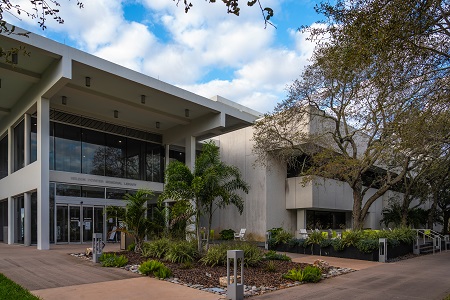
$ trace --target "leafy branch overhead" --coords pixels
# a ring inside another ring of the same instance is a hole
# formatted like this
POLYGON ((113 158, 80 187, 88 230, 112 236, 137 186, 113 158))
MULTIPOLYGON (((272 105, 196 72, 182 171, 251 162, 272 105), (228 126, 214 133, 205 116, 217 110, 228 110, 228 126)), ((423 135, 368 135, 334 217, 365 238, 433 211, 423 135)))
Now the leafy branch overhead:
MULTIPOLYGON (((256 4, 258 4, 260 9, 266 26, 268 24, 274 27, 276 27, 269 20, 274 16, 274 12, 272 8, 268 7, 263 8, 262 4, 261 4, 260 0, 252 0, 247 2, 247 5, 251 7, 255 5, 256 4)), ((239 0, 222 0, 225 5, 227 8, 227 13, 230 13, 239 16, 240 14, 239 0)), ((183 0, 183 3, 185 8, 185 12, 188 13, 188 11, 194 6, 191 2, 187 0, 183 0)), ((177 6, 178 6, 181 1, 182 0, 172 0, 176 2, 177 6)), ((217 1, 215 0, 208 0, 210 4, 211 3, 215 3, 217 1)))

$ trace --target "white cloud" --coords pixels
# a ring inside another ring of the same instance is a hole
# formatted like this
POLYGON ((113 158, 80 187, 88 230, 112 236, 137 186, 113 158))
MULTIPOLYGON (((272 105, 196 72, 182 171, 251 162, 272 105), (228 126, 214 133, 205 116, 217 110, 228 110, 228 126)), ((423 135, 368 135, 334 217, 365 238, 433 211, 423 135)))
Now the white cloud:
MULTIPOLYGON (((248 8, 245 1, 241 3, 241 15, 237 17, 226 13, 226 8, 222 1, 211 3, 203 0, 193 1, 194 7, 186 14, 181 0, 178 8, 172 0, 137 0, 147 11, 145 25, 124 19, 124 1, 96 0, 84 2, 84 8, 80 9, 72 2, 62 2, 61 15, 65 20, 65 25, 57 25, 49 20, 47 33, 53 36, 59 34, 59 41, 71 41, 76 47, 127 67, 182 87, 207 97, 218 94, 259 111, 266 112, 270 110, 285 97, 285 87, 301 74, 303 68, 312 52, 314 44, 306 40, 306 34, 293 30, 289 31, 289 45, 274 46, 279 30, 269 26, 266 30, 259 7, 248 8), (207 82, 204 76, 215 72, 215 68, 226 69, 231 76, 223 76, 207 82)), ((263 4, 281 12, 283 1, 267 0, 263 4)), ((36 20, 25 19, 23 23, 28 28, 37 29, 36 20)), ((27 6, 30 0, 17 0, 27 6)))

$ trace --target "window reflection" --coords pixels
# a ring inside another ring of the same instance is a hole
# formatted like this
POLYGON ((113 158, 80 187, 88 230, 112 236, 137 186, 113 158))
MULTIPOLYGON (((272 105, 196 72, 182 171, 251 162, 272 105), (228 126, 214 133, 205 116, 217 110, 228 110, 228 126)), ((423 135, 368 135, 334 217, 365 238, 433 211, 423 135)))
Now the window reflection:
POLYGON ((54 131, 55 137, 54 143, 55 151, 55 169, 61 171, 73 172, 77 173, 81 173, 81 128, 76 127, 63 124, 55 123, 54 131))
POLYGON ((86 174, 101 175, 101 176, 105 175, 105 135, 104 133, 86 129, 83 129, 82 136, 82 173, 86 174))
MULTIPOLYGON (((96 175, 123 178, 161 182, 163 181, 164 159, 164 149, 161 145, 125 137, 59 123, 51 122, 50 127, 50 169, 53 170, 96 175)), ((184 153, 179 154, 184 158, 184 153)))
POLYGON ((112 177, 118 177, 125 178, 125 167, 126 145, 126 138, 109 134, 106 134, 105 167, 105 175, 112 177))
POLYGON ((8 135, 5 135, 0 141, 0 179, 5 177, 8 176, 8 135))
POLYGON ((22 120, 14 129, 14 170, 16 171, 24 167, 24 121, 22 120))

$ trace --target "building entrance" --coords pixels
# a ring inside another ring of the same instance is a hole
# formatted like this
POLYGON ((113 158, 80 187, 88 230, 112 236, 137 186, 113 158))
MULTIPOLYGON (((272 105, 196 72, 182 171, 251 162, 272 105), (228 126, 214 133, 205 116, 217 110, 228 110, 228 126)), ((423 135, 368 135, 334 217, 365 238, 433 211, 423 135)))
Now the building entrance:
POLYGON ((68 205, 57 205, 56 214, 56 233, 57 236, 56 243, 90 243, 92 240, 92 233, 104 233, 104 220, 103 211, 104 207, 94 206, 68 205))

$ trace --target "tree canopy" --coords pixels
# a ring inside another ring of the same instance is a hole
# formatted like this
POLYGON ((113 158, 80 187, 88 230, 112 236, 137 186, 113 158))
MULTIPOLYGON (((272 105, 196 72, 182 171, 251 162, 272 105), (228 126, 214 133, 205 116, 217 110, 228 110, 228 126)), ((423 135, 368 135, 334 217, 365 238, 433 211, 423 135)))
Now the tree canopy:
POLYGON ((311 155, 310 168, 302 175, 316 175, 340 180, 349 184, 353 191, 353 227, 361 228, 371 205, 389 189, 401 190, 402 180, 409 174, 415 174, 422 164, 435 158, 449 155, 449 57, 450 50, 449 27, 449 3, 442 1, 361 0, 339 1, 334 5, 323 3, 317 7, 317 11, 326 17, 323 27, 304 28, 317 43, 310 65, 306 67, 301 77, 288 88, 288 97, 255 125, 255 151, 263 164, 269 155, 289 163, 298 163, 297 157, 303 152, 311 155), (376 193, 368 195, 369 188, 376 188, 376 193))

